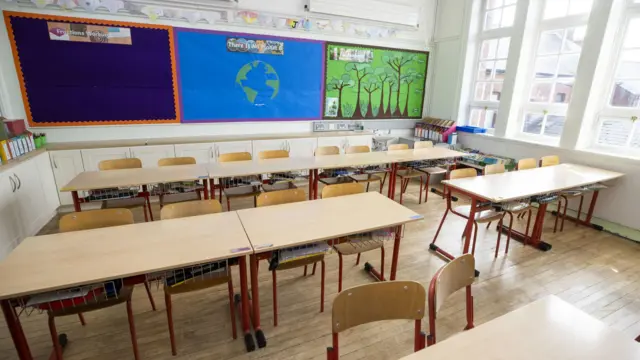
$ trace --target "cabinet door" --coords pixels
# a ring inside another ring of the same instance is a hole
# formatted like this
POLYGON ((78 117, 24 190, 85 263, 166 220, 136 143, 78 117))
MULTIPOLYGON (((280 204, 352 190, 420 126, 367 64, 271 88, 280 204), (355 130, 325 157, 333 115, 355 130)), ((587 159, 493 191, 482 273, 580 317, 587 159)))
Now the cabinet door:
POLYGON ((254 160, 259 159, 259 153, 263 151, 278 150, 287 150, 287 144, 285 140, 281 139, 277 139, 275 140, 254 140, 252 143, 252 148, 253 150, 252 157, 254 160))
POLYGON ((297 139, 291 139, 287 140, 287 148, 289 152, 290 157, 313 157, 318 143, 318 138, 299 138, 297 139))
POLYGON ((174 145, 158 145, 156 146, 145 146, 131 147, 131 157, 141 159, 143 168, 152 168, 158 166, 158 160, 165 158, 175 158, 175 152, 174 145))
MULTIPOLYGON (((53 170, 53 174, 55 179, 55 183, 58 190, 70 182, 77 175, 84 171, 83 160, 80 150, 66 150, 64 151, 52 151, 49 153, 53 170)), ((61 205, 70 205, 74 203, 70 192, 58 192, 58 195, 61 205)))
POLYGON ((325 146, 336 146, 340 149, 340 153, 343 154, 345 153, 346 145, 346 138, 344 137, 318 137, 317 141, 317 145, 318 147, 325 146))
POLYGON ((197 144, 175 144, 175 153, 176 157, 192 157, 196 159, 196 163, 201 164, 212 163, 216 162, 214 143, 199 143, 197 144))
MULTIPOLYGON (((34 159, 36 163, 36 167, 39 174, 40 183, 43 193, 44 206, 42 208, 43 216, 48 218, 48 217, 53 215, 60 205, 60 201, 58 195, 58 189, 55 180, 49 154, 41 154, 34 159)), ((39 227, 43 226, 46 224, 40 223, 39 227)), ((46 219, 47 222, 50 219, 46 219)))
POLYGON ((15 193, 17 189, 17 184, 12 171, 6 171, 0 175, 0 261, 8 255, 19 242, 21 234, 20 225, 18 218, 18 211, 17 197, 15 193))
POLYGON ((107 148, 93 149, 81 150, 82 159, 83 163, 84 171, 99 171, 98 165, 101 161, 106 160, 121 159, 131 157, 131 155, 129 147, 116 147, 112 148, 107 148))
POLYGON ((38 225, 42 222, 42 217, 50 215, 43 203, 44 194, 41 183, 40 175, 38 170, 36 161, 27 161, 11 170, 18 183, 15 193, 17 197, 19 220, 20 225, 21 223, 22 236, 32 236, 36 234, 39 229, 38 225))
POLYGON ((240 152, 247 152, 253 155, 252 148, 252 141, 231 141, 229 142, 219 142, 215 143, 215 148, 216 158, 222 154, 240 152))
POLYGON ((368 146, 372 149, 372 144, 373 136, 371 135, 358 135, 354 136, 348 136, 346 137, 347 147, 352 146, 368 146))

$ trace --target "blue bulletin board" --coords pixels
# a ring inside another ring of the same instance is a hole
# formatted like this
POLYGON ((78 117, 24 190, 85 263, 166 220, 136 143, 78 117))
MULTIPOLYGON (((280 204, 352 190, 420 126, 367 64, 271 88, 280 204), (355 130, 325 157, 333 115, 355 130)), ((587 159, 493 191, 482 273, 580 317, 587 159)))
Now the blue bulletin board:
POLYGON ((324 91, 324 43, 319 41, 272 37, 247 34, 217 32, 192 29, 174 28, 179 90, 183 123, 294 120, 322 119, 322 102, 324 91))

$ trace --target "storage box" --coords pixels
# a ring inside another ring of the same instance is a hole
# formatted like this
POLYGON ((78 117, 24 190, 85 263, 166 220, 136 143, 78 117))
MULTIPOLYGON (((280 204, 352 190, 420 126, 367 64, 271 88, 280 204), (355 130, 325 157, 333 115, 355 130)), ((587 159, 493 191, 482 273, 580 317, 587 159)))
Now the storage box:
POLYGON ((486 133, 486 129, 477 127, 469 126, 457 126, 457 131, 460 131, 470 133, 486 133))

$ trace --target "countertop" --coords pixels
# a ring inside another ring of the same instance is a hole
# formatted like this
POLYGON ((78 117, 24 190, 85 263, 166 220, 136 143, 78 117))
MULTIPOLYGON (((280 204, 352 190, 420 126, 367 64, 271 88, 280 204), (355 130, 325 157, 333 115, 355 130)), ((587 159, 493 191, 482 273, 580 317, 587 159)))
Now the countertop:
POLYGON ((6 163, 0 165, 0 174, 11 169, 12 168, 20 164, 36 157, 41 154, 45 153, 48 150, 45 148, 40 148, 19 157, 11 160, 6 163))

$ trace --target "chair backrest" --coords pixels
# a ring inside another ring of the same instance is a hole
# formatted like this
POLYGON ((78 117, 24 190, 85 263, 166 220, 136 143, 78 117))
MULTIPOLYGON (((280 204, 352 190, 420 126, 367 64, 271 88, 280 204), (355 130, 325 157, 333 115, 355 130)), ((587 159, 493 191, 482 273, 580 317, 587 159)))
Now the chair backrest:
POLYGON ((486 165, 483 171, 483 175, 498 174, 506 172, 504 164, 492 164, 490 165, 486 165))
POLYGON ((525 158, 527 159, 522 159, 518 161, 517 166, 517 170, 523 170, 535 168, 537 167, 537 163, 536 159, 532 158, 525 158))
POLYGON ((364 185, 359 183, 344 183, 342 184, 338 184, 325 186, 322 190, 321 196, 323 199, 340 196, 350 195, 355 194, 364 193, 365 191, 364 185))
POLYGON ((263 151, 259 152, 259 159, 265 159, 284 158, 288 158, 290 153, 286 150, 266 150, 268 151, 263 151))
POLYGON ((420 149, 429 148, 433 148, 433 142, 431 141, 418 141, 414 143, 414 149, 420 149))
POLYGON ((425 316, 426 290, 420 283, 413 281, 386 281, 358 286, 344 290, 336 296, 333 303, 332 312, 332 333, 338 333, 359 325, 377 321, 398 319, 419 320, 425 316))
POLYGON ((127 169, 142 168, 142 163, 140 159, 136 158, 127 158, 123 159, 105 160, 99 162, 98 166, 99 170, 103 171, 106 170, 127 169))
POLYGON ((315 149, 315 156, 333 155, 337 155, 340 154, 340 149, 336 146, 322 146, 315 149))
POLYGON ((345 153, 347 154, 360 153, 366 153, 370 152, 370 147, 365 145, 360 145, 356 146, 350 146, 346 149, 345 153))
POLYGON ((94 229, 115 226, 133 224, 134 220, 133 213, 128 209, 113 208, 115 209, 107 209, 77 212, 64 215, 59 221, 59 232, 67 232, 94 229))
POLYGON ((274 191, 262 193, 257 197, 257 201, 256 203, 257 207, 266 206, 277 205, 297 202, 301 202, 306 200, 306 195, 304 190, 298 189, 290 189, 286 190, 274 191))
POLYGON ((406 150, 410 148, 409 147, 408 144, 392 144, 388 146, 388 151, 402 150, 406 150))
POLYGON ((222 154, 218 156, 218 162, 226 162, 243 161, 252 160, 252 155, 248 152, 238 152, 234 153, 230 153, 222 154))
POLYGON ((161 210, 161 219, 163 220, 188 217, 202 215, 218 213, 222 212, 222 207, 218 200, 196 200, 192 201, 183 202, 164 205, 161 210))
POLYGON ((475 279, 475 260, 473 254, 466 254, 456 258, 445 265, 435 274, 431 281, 429 289, 429 307, 434 306, 436 314, 448 297, 459 290, 471 285, 475 279))
POLYGON ((176 157, 174 158, 163 158, 159 160, 158 161, 158 165, 159 167, 166 166, 189 165, 196 164, 196 159, 192 157, 176 157))
POLYGON ((540 159, 540 167, 552 166, 560 164, 560 161, 559 156, 553 155, 549 156, 545 156, 540 159))
POLYGON ((450 174, 449 179, 456 179, 461 178, 476 177, 477 173, 476 169, 472 168, 463 168, 461 169, 456 169, 451 171, 450 174))

